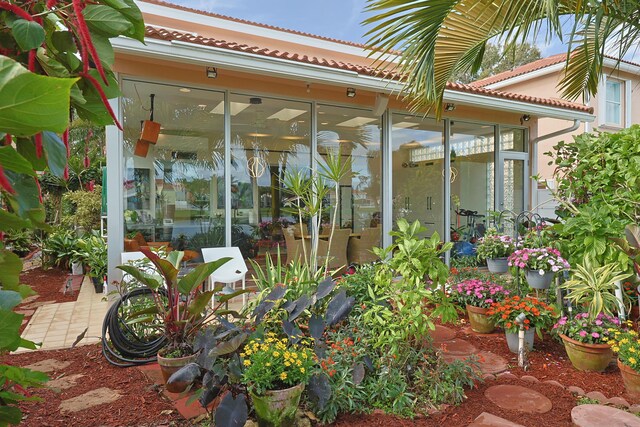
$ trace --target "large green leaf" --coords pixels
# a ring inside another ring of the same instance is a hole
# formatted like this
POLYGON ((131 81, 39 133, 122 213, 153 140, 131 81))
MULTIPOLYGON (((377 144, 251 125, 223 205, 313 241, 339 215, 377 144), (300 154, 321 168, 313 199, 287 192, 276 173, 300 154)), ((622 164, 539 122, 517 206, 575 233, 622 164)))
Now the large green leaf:
POLYGON ((35 178, 33 177, 7 170, 5 173, 9 181, 13 187, 16 193, 14 197, 18 204, 18 212, 20 216, 26 216, 29 211, 40 208, 41 205, 39 196, 39 192, 35 178))
POLYGON ((73 40, 72 32, 67 31, 56 31, 51 34, 51 42, 55 48, 59 52, 74 52, 78 50, 73 40))
POLYGON ((203 282, 215 271, 221 266, 233 258, 226 257, 218 260, 202 264, 197 267, 178 282, 178 289, 181 293, 186 294, 190 293, 197 286, 203 282))
POLYGON ((12 351, 17 349, 20 343, 20 337, 19 330, 24 316, 9 310, 0 310, 0 349, 12 351))
POLYGON ((195 315, 203 312, 204 310, 210 302, 214 294, 213 290, 202 293, 195 298, 188 308, 189 313, 195 315))
POLYGON ((30 223, 26 220, 13 213, 10 213, 5 210, 0 209, 0 231, 5 231, 16 230, 25 228, 29 227, 30 223))
POLYGON ((104 0, 105 4, 112 7, 117 10, 128 19, 132 26, 130 30, 123 34, 127 36, 138 40, 144 43, 145 27, 143 17, 141 12, 133 0, 104 0))
POLYGON ((22 262, 18 256, 11 252, 5 249, 0 249, 0 286, 6 289, 16 290, 19 284, 19 275, 22 269, 22 262))
POLYGON ((64 170, 67 163, 66 148, 63 142, 57 134, 48 131, 43 133, 43 145, 46 153, 48 166, 51 173, 56 176, 62 178, 64 175, 64 170))
POLYGON ((45 31, 41 25, 34 21, 28 21, 24 19, 18 19, 13 24, 12 29, 12 33, 19 47, 24 51, 38 48, 45 40, 45 31))
POLYGON ((61 133, 68 127, 69 119, 69 99, 71 87, 78 79, 74 78, 57 78, 37 75, 30 72, 17 62, 7 57, 0 55, 0 131, 20 136, 28 136, 46 130, 61 133))
POLYGON ((2 146, 0 149, 0 165, 6 170, 10 170, 15 172, 33 176, 36 176, 31 163, 16 151, 13 147, 9 146, 2 146))
POLYGON ((153 277, 145 273, 134 266, 128 265, 117 266, 118 270, 119 269, 130 275, 141 283, 154 290, 159 288, 161 284, 153 277))
POLYGON ((86 22, 89 28, 110 37, 116 37, 122 34, 129 32, 133 29, 133 25, 123 14, 108 6, 102 5, 88 5, 84 10, 83 14, 86 22))
POLYGON ((0 310, 12 310, 16 306, 22 301, 22 297, 19 292, 14 291, 2 290, 0 288, 0 310))
POLYGON ((0 406, 0 419, 3 423, 6 422, 13 425, 17 425, 21 422, 22 418, 22 414, 19 408, 15 406, 6 406, 2 405, 4 406, 0 406))

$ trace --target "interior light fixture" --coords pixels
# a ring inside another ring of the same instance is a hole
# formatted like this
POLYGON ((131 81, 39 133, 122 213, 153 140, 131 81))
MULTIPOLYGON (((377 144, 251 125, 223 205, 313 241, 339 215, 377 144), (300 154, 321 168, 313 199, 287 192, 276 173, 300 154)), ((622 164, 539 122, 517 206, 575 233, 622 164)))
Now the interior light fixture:
POLYGON ((456 108, 455 104, 451 103, 446 103, 444 107, 444 111, 450 112, 455 110, 456 108))
POLYGON ((355 88, 350 88, 352 87, 348 88, 347 87, 346 93, 347 97, 352 98, 354 98, 356 96, 356 92, 355 88))
POLYGON ((218 74, 217 69, 216 67, 206 67, 206 74, 207 78, 217 78, 218 74))

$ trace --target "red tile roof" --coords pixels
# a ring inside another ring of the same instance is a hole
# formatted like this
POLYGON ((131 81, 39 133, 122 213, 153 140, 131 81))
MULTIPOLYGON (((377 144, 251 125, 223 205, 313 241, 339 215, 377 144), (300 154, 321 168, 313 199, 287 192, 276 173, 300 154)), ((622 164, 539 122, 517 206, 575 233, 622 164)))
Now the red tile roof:
POLYGON ((237 18, 215 13, 175 4, 160 0, 140 0, 144 2, 190 12, 239 23, 251 25, 274 30, 318 39, 352 46, 365 49, 365 45, 358 43, 322 36, 295 30, 280 27, 237 18))
MULTIPOLYGON (((304 55, 243 44, 239 44, 235 42, 202 37, 191 34, 166 29, 147 26, 145 35, 149 38, 171 41, 179 41, 240 52, 254 54, 302 63, 317 65, 336 69, 352 71, 362 75, 398 80, 402 77, 397 73, 377 69, 372 67, 304 55)), ((447 83, 447 89, 455 91, 476 94, 486 96, 566 109, 589 113, 593 113, 593 108, 580 104, 558 99, 541 98, 518 94, 498 91, 470 85, 457 83, 447 83)))
MULTIPOLYGON (((554 65, 565 62, 567 57, 566 53, 561 53, 534 61, 504 72, 503 72, 469 83, 473 86, 484 87, 500 82, 538 70, 554 65)), ((620 62, 640 67, 640 64, 625 60, 620 60, 620 62)), ((618 61, 617 58, 605 55, 606 58, 618 61)))

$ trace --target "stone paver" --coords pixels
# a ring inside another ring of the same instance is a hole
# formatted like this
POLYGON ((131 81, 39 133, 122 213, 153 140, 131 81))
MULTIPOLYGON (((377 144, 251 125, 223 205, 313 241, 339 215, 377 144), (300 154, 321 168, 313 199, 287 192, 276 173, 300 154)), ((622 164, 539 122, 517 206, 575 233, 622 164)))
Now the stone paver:
POLYGON ((59 408, 61 413, 76 412, 106 403, 111 403, 119 399, 121 396, 118 391, 103 387, 102 388, 96 389, 75 397, 65 400, 60 403, 59 408))
POLYGON ((479 351, 475 346, 467 341, 460 339, 454 339, 447 341, 437 345, 442 348, 444 354, 465 355, 469 355, 478 353, 479 351))
POLYGON ((46 384, 47 387, 55 391, 65 390, 70 388, 76 385, 77 381, 85 375, 81 374, 75 374, 73 375, 65 376, 52 380, 48 381, 46 384))
POLYGON ((432 338, 435 343, 440 343, 451 340, 455 338, 455 331, 449 328, 440 325, 436 325, 434 330, 430 331, 429 334, 432 338))
POLYGON ((61 361, 54 359, 47 359, 25 366, 24 367, 32 370, 47 373, 56 371, 61 370, 69 366, 70 362, 65 361, 61 361))
POLYGON ((577 386, 571 386, 567 387, 567 390, 574 394, 579 396, 583 396, 585 395, 585 391, 581 388, 577 386))
POLYGON ((586 395, 587 398, 595 400, 599 402, 600 403, 605 403, 607 400, 607 398, 603 393, 595 391, 591 391, 593 392, 588 392, 586 395))
POLYGON ((444 354, 443 358, 446 362, 450 363, 456 360, 464 361, 476 355, 478 366, 482 374, 497 374, 505 371, 509 369, 507 360, 494 353, 486 351, 481 351, 474 355, 468 355, 444 354))
POLYGON ((505 419, 486 412, 482 412, 468 427, 525 427, 520 424, 515 423, 505 419))
POLYGON ((488 388, 485 392, 485 397, 498 406, 503 409, 512 410, 528 413, 546 413, 552 409, 552 403, 547 397, 536 391, 525 387, 514 385, 496 385, 488 388))
POLYGON ((640 418, 623 410, 607 406, 587 404, 574 407, 571 412, 571 417, 575 426, 580 427, 640 427, 640 418))

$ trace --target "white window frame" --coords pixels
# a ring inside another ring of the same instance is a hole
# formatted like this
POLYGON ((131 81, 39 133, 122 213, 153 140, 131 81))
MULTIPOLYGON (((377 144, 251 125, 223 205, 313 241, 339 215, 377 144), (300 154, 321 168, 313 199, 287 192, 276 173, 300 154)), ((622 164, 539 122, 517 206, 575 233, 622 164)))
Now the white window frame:
POLYGON ((621 79, 611 78, 606 75, 603 75, 599 86, 598 95, 598 125, 601 127, 619 129, 628 127, 631 123, 631 112, 632 104, 631 81, 621 79), (612 80, 620 84, 620 123, 611 122, 607 120, 607 104, 613 101, 607 101, 607 80, 612 80))
POLYGON ((624 115, 623 106, 625 101, 624 96, 624 82, 616 79, 608 79, 605 84, 605 91, 604 95, 605 101, 605 108, 604 112, 605 120, 605 124, 610 126, 619 127, 624 127, 624 115), (618 118, 619 116, 619 122, 610 121, 607 115, 609 105, 614 105, 618 107, 619 111, 618 118), (608 96, 612 91, 609 90, 609 84, 615 84, 618 86, 619 96, 619 101, 608 100, 608 96))

